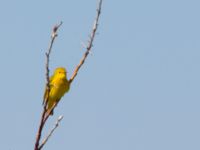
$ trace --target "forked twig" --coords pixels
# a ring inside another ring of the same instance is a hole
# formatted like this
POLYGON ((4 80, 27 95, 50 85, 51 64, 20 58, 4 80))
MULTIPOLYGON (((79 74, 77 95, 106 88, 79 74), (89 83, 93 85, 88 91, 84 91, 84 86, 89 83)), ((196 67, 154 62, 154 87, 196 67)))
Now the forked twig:
MULTIPOLYGON (((35 145, 34 150, 41 150, 53 133, 54 131, 58 126, 60 121, 62 120, 63 116, 59 117, 55 125, 47 136, 46 139, 45 137, 43 141, 40 145, 40 141, 43 128, 51 113, 56 106, 58 102, 53 105, 51 109, 52 110, 47 111, 47 109, 46 109, 49 97, 50 88, 49 69, 49 59, 52 48, 54 41, 57 36, 57 32, 58 28, 62 25, 62 22, 60 22, 60 24, 55 26, 53 29, 51 36, 51 41, 48 50, 46 54, 46 66, 46 82, 47 94, 44 105, 43 110, 41 117, 39 128, 37 133, 35 145)), ((76 76, 79 70, 84 63, 88 55, 91 50, 98 26, 99 17, 101 12, 102 0, 99 0, 98 8, 97 9, 97 13, 89 40, 88 44, 86 48, 86 51, 83 56, 79 63, 75 69, 73 73, 71 78, 69 80, 70 85, 76 76)))

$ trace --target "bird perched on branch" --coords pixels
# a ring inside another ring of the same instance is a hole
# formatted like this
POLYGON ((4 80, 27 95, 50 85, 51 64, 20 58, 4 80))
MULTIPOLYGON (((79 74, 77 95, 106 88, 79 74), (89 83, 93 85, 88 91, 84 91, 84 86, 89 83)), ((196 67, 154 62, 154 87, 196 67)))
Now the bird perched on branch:
POLYGON ((46 87, 44 95, 43 104, 44 106, 46 103, 46 107, 47 113, 51 113, 49 114, 53 115, 53 109, 54 105, 58 105, 57 104, 64 95, 65 93, 69 91, 70 87, 70 84, 67 78, 67 72, 65 68, 61 67, 57 68, 56 68, 53 75, 50 78, 49 82, 50 90, 46 89, 48 88, 46 87), (48 93, 49 90, 49 95, 48 93))

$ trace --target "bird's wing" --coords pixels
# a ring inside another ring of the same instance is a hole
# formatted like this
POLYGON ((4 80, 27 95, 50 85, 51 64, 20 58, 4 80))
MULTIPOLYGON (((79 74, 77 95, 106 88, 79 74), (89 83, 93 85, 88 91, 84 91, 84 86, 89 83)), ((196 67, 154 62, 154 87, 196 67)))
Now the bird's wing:
MULTIPOLYGON (((43 98, 43 106, 45 103, 47 98, 48 92, 47 87, 45 87, 45 90, 43 98)), ((51 91, 52 84, 51 84, 54 77, 53 74, 50 78, 49 83, 50 81, 50 89, 51 91)))

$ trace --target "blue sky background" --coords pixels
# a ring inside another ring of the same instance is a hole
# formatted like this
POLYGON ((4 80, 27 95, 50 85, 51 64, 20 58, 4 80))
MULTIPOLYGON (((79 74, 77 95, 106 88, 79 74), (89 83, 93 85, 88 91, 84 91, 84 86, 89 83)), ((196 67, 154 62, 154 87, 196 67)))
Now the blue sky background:
MULTIPOLYGON (((200 144, 200 53, 200 21, 199 17, 200 11, 200 1, 196 0, 146 0, 136 1, 132 0, 118 1, 104 0, 98 33, 91 53, 72 85, 70 91, 61 101, 55 111, 54 115, 48 122, 45 132, 53 126, 57 117, 62 114, 64 118, 59 127, 43 149, 46 150, 65 149, 76 150, 183 150, 200 150, 200 144)), ((57 66, 66 66, 70 76, 85 51, 81 46, 81 42, 87 42, 88 38, 96 13, 97 0, 71 1, 61 0, 57 1, 37 0, 32 1, 20 0, 0 0, 0 16, 1 20, 0 31, 0 61, 1 75, 0 79, 1 103, 0 116, 1 120, 0 127, 0 150, 22 150, 33 149, 37 129, 42 109, 42 100, 45 82, 45 52, 48 46, 52 27, 62 20, 63 24, 59 31, 59 35, 54 45, 50 63, 51 73, 57 66)))

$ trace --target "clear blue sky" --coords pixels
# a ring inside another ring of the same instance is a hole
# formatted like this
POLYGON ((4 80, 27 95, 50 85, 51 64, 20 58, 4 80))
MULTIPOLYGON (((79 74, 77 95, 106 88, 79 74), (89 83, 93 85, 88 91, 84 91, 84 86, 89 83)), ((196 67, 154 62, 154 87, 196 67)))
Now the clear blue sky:
MULTIPOLYGON (((46 150, 64 149, 69 150, 200 150, 200 144, 200 15, 200 1, 196 0, 146 0, 136 1, 132 0, 118 1, 104 0, 98 33, 92 52, 74 81, 70 91, 61 101, 55 111, 54 116, 49 120, 45 131, 49 130, 53 125, 57 117, 62 114, 64 118, 59 127, 43 149, 46 150)), ((49 43, 49 38, 52 26, 62 20, 63 24, 59 31, 59 35, 54 45, 50 63, 51 71, 59 66, 67 67, 70 76, 84 52, 80 42, 87 42, 96 12, 97 0, 71 1, 62 0, 58 1, 38 0, 31 1, 21 0, 16 1, 6 0, 1 0, 0 9, 1 22, 0 27, 0 61, 1 75, 0 80, 1 84, 0 135, 0 150, 27 150, 33 149, 34 142, 42 108, 42 100, 45 82, 44 70, 45 52, 49 43)))

